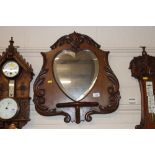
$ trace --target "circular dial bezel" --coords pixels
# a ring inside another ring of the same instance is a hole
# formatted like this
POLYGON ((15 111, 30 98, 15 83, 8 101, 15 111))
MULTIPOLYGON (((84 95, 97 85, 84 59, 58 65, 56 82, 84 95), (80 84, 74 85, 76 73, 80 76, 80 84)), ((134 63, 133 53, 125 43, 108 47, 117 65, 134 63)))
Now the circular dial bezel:
POLYGON ((10 98, 5 98, 1 100, 0 101, 0 119, 5 120, 9 120, 16 117, 19 111, 19 107, 20 109, 19 105, 14 99, 10 98), (6 114, 7 112, 8 115, 10 111, 10 115, 8 116, 6 116, 6 114), (5 110, 6 113, 5 114, 4 111, 5 110), (12 112, 12 116, 11 113, 11 112, 12 112), (13 111, 15 112, 13 112, 11 111, 13 111))
POLYGON ((20 68, 17 62, 13 60, 9 60, 5 62, 2 67, 2 71, 5 77, 12 78, 16 77, 19 73, 20 68), (13 72, 16 68, 16 73, 13 73, 13 72), (13 71, 13 67, 15 68, 13 71), (14 66, 10 66, 13 65, 14 65, 14 66), (7 68, 10 67, 9 69, 7 68))

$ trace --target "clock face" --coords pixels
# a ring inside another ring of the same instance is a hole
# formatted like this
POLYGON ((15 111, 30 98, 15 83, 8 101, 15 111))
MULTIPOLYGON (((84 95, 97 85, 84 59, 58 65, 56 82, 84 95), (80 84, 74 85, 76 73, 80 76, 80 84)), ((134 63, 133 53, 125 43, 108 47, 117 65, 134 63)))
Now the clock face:
POLYGON ((17 113, 19 109, 17 102, 13 99, 11 98, 6 98, 0 101, 0 118, 3 119, 7 119, 5 120, 13 118, 17 113))
POLYGON ((16 76, 19 72, 19 65, 14 61, 8 61, 3 65, 2 70, 3 74, 7 77, 12 78, 16 76))

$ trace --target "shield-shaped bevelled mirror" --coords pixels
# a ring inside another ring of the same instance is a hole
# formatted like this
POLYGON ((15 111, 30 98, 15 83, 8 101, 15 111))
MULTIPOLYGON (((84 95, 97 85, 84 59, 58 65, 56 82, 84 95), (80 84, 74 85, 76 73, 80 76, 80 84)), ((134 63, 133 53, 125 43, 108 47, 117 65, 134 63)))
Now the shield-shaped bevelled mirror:
POLYGON ((64 50, 61 52, 55 57, 53 66, 54 74, 56 80, 58 84, 65 94, 73 100, 76 101, 78 101, 85 97, 89 92, 93 86, 97 78, 99 70, 99 65, 98 60, 96 56, 92 51, 88 50, 82 50, 78 52, 76 52, 69 50, 64 50))
POLYGON ((36 109, 39 113, 46 116, 65 115, 64 121, 68 123, 69 121, 79 123, 84 120, 89 121, 93 120, 92 119, 91 115, 96 114, 105 114, 113 112, 118 108, 120 97, 119 88, 119 84, 117 78, 114 74, 109 65, 108 60, 108 56, 109 52, 101 50, 99 45, 91 38, 85 35, 74 32, 74 33, 62 37, 54 43, 51 47, 51 51, 45 53, 41 53, 43 57, 44 62, 41 70, 34 84, 34 101, 36 109))

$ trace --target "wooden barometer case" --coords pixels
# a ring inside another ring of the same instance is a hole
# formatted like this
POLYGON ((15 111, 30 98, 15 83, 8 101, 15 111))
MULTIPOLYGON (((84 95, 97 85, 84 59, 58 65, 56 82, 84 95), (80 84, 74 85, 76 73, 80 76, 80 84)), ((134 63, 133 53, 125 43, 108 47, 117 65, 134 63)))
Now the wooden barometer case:
POLYGON ((30 108, 30 95, 29 97, 30 89, 30 83, 33 77, 33 70, 32 68, 19 53, 15 47, 13 46, 14 42, 12 37, 11 36, 10 44, 6 50, 6 51, 2 53, 2 56, 0 56, 0 128, 3 129, 9 129, 21 128, 30 120, 29 116, 30 108))
POLYGON ((108 56, 109 52, 101 50, 99 45, 92 39, 88 36, 74 32, 74 33, 67 35, 62 37, 54 43, 51 47, 51 51, 45 53, 41 53, 43 57, 43 65, 41 70, 34 84, 34 99, 35 107, 38 113, 45 116, 50 116, 63 115, 65 123, 74 122, 79 123, 82 121, 92 121, 92 114, 106 114, 114 112, 118 108, 119 104, 120 96, 119 87, 119 83, 116 77, 110 67, 108 61, 108 56))
POLYGON ((145 47, 142 47, 143 51, 142 52, 142 56, 134 57, 134 58, 130 63, 130 67, 129 67, 131 70, 132 76, 138 79, 140 87, 141 95, 141 119, 140 124, 135 126, 135 128, 140 129, 148 129, 155 128, 155 100, 154 96, 155 92, 155 57, 148 55, 145 49, 145 47))

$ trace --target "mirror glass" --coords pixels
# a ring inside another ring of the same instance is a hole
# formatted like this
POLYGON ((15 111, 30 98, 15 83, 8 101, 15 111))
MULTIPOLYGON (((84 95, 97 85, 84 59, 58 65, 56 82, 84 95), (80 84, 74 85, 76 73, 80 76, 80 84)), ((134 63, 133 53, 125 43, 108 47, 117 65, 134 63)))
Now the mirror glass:
POLYGON ((64 50, 58 54, 54 60, 53 67, 54 75, 57 82, 60 87, 64 92, 67 95, 72 99, 75 101, 78 101, 85 97, 93 86, 97 78, 99 70, 99 64, 98 60, 96 56, 92 51, 88 50, 83 50, 78 52, 74 52, 70 50, 64 50))

